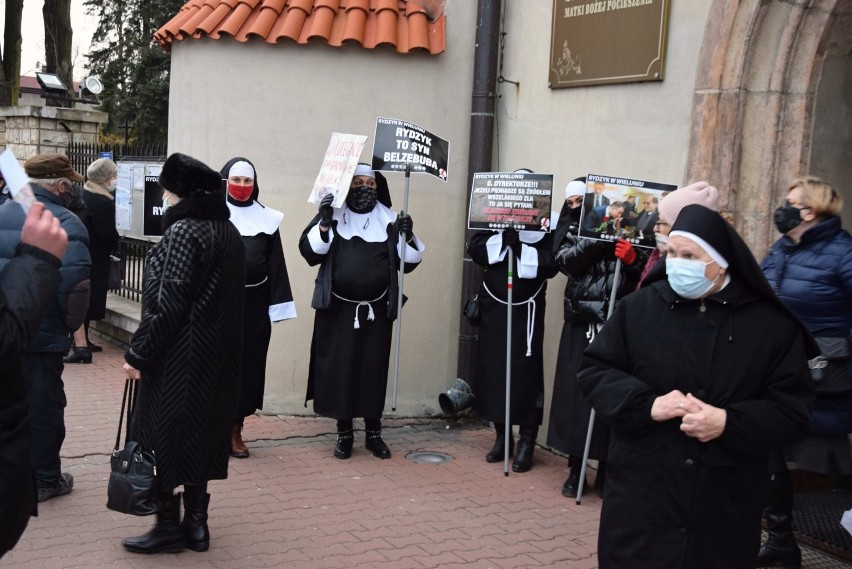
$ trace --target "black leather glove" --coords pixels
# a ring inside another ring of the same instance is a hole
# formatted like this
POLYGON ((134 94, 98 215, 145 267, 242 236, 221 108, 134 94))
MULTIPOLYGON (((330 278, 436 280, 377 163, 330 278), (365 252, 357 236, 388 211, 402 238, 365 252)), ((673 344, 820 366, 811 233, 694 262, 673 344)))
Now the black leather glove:
POLYGON ((322 199, 319 205, 318 211, 320 216, 320 226, 325 227, 330 227, 333 215, 333 208, 332 203, 334 199, 334 195, 328 192, 322 199))
POLYGON ((398 232, 405 235, 405 240, 406 242, 410 241, 413 237, 413 221, 411 217, 403 211, 401 211, 396 223, 398 232))
POLYGON ((510 229, 503 230, 502 237, 502 243, 504 247, 509 247, 514 252, 516 256, 520 254, 521 250, 521 243, 519 239, 519 233, 514 229, 510 229))

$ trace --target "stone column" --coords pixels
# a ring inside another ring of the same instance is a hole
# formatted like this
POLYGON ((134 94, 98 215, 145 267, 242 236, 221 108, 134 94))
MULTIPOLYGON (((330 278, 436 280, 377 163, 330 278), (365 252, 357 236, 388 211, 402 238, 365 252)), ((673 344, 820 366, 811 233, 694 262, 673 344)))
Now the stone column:
POLYGON ((100 125, 107 122, 108 114, 100 111, 42 106, 14 106, 0 108, 0 133, 2 146, 10 149, 21 162, 39 153, 66 153, 69 142, 97 143, 100 125))

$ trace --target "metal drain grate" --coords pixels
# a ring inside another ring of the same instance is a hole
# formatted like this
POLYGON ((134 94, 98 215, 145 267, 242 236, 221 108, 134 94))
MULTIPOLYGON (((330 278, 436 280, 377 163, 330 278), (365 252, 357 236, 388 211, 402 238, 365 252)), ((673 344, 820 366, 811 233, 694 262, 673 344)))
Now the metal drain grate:
POLYGON ((406 457, 409 461, 420 464, 439 464, 453 461, 453 457, 450 455, 445 453, 429 451, 415 451, 407 454, 406 457))

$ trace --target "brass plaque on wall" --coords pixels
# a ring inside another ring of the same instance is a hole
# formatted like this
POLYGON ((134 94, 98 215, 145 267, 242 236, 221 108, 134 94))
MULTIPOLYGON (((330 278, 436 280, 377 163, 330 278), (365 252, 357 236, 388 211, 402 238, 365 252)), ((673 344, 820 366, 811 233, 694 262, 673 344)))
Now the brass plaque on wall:
POLYGON ((643 81, 658 81, 663 79, 669 6, 670 0, 554 0, 549 79, 551 88, 558 88, 643 81))

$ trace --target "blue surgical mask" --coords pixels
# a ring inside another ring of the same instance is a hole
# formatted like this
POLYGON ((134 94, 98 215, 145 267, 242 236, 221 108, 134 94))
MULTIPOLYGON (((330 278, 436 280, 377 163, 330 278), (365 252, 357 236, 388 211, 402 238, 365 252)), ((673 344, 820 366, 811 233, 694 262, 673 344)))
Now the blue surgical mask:
POLYGON ((685 299, 697 299, 703 297, 714 285, 718 276, 712 280, 705 278, 705 267, 714 261, 705 262, 697 260, 678 258, 666 258, 666 265, 667 279, 674 292, 685 299))
POLYGON ((171 207, 166 196, 166 192, 164 190, 163 196, 161 212, 161 214, 165 214, 165 213, 169 207, 171 207))

